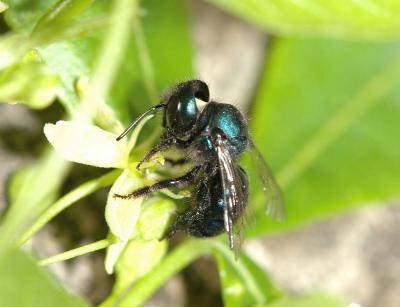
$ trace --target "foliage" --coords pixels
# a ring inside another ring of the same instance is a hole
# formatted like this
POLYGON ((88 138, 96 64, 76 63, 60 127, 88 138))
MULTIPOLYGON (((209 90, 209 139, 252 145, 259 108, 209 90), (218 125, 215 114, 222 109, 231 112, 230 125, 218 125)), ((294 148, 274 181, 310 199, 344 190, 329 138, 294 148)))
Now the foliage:
POLYGON ((397 137, 394 131, 399 131, 400 125, 398 118, 400 110, 397 101, 399 93, 400 58, 398 56, 400 45, 396 43, 376 44, 333 41, 321 39, 282 39, 275 42, 271 52, 268 69, 265 73, 254 107, 254 114, 264 114, 263 118, 255 117, 253 122, 254 134, 257 143, 276 171, 276 176, 283 189, 287 205, 288 217, 284 224, 270 224, 260 213, 255 233, 259 234, 278 229, 289 229, 302 224, 363 205, 396 198, 400 195, 399 186, 396 179, 400 171, 400 165, 396 162, 400 154, 400 147, 396 141, 397 137))
POLYGON ((22 252, 17 250, 13 250, 2 259, 0 266, 0 294, 2 306, 55 306, 66 307, 73 306, 77 307, 86 305, 82 299, 76 298, 71 296, 67 293, 45 272, 35 265, 35 261, 29 256, 22 252), (20 289, 22 280, 24 286, 20 289))
POLYGON ((397 0, 381 1, 377 0, 359 1, 352 1, 342 0, 332 1, 310 0, 295 1, 285 0, 208 0, 211 2, 269 31, 283 36, 318 37, 364 39, 381 41, 398 39, 400 32, 400 23, 398 18, 400 14, 400 4, 397 0))
MULTIPOLYGON (((176 204, 171 198, 185 197, 166 191, 164 195, 132 201, 115 199, 112 194, 127 192, 162 178, 154 170, 165 160, 160 155, 146 165, 152 178, 135 169, 141 154, 151 146, 158 134, 157 128, 152 127, 153 134, 145 129, 146 141, 137 142, 142 126, 137 128, 129 139, 117 143, 113 139, 129 121, 158 99, 161 89, 195 75, 192 71, 193 50, 190 42, 189 17, 184 0, 157 1, 121 0, 113 1, 51 0, 41 1, 0 1, 0 9, 10 30, 0 37, 0 101, 7 103, 20 103, 35 109, 48 107, 55 100, 65 108, 67 117, 44 127, 44 135, 55 150, 47 149, 34 165, 15 173, 9 185, 10 208, 0 224, 0 304, 10 306, 53 306, 55 301, 63 306, 81 306, 85 303, 67 293, 23 252, 16 250, 59 213, 100 188, 111 186, 105 211, 110 234, 104 239, 40 261, 42 266, 106 248, 105 271, 117 274, 114 289, 103 305, 139 306, 174 274, 199 257, 209 255, 214 257, 219 268, 223 300, 227 306, 343 306, 342 301, 322 294, 292 299, 277 288, 262 269, 245 252, 237 262, 223 241, 187 239, 168 253, 166 240, 159 241, 175 214, 176 204), (60 187, 68 174, 70 165, 67 161, 116 170, 82 184, 57 200, 60 187)), ((250 201, 256 205, 256 226, 250 233, 255 237, 278 231, 285 231, 358 207, 398 197, 400 189, 398 184, 400 147, 395 132, 399 130, 399 77, 400 73, 399 44, 391 41, 397 39, 400 28, 398 13, 400 6, 394 1, 335 1, 323 4, 319 1, 210 1, 276 35, 267 55, 268 60, 255 96, 251 126, 255 141, 271 165, 284 193, 288 217, 283 223, 274 223, 266 217, 261 193, 255 188, 250 201)))

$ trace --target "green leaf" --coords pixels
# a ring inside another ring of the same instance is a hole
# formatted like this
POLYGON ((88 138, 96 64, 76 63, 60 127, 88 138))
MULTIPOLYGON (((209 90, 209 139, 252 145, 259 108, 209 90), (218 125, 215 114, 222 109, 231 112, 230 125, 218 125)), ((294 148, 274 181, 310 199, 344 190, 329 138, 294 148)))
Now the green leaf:
MULTIPOLYGON (((167 3, 152 0, 143 3, 146 13, 142 21, 138 20, 134 22, 134 30, 127 50, 112 48, 113 54, 104 54, 107 60, 102 62, 109 63, 109 59, 115 59, 114 53, 118 51, 123 57, 123 64, 120 68, 110 94, 105 97, 106 101, 126 123, 131 121, 132 113, 138 114, 151 104, 158 100, 158 90, 190 76, 192 71, 191 52, 185 2, 181 0, 174 0, 167 3)), ((50 27, 40 26, 33 37, 41 44, 61 39, 75 37, 70 32, 77 32, 81 37, 84 30, 92 35, 73 40, 60 42, 45 46, 36 48, 44 61, 53 71, 59 75, 63 86, 59 94, 60 99, 70 113, 75 113, 81 97, 77 87, 77 82, 83 77, 91 76, 99 48, 103 32, 98 30, 98 26, 95 22, 90 33, 90 23, 81 28, 78 20, 88 18, 83 17, 63 27, 58 24, 50 27)), ((22 4, 15 5, 13 13, 16 17, 15 25, 16 29, 28 24, 33 27, 41 15, 41 22, 52 18, 70 19, 73 14, 78 14, 87 4, 80 4, 76 1, 68 2, 70 6, 63 6, 60 12, 56 10, 61 2, 54 6, 50 3, 35 6, 28 10, 29 5, 22 0, 22 4)), ((94 18, 103 18, 109 10, 109 1, 98 1, 86 10, 84 15, 94 18)), ((110 73, 101 73, 102 77, 97 77, 98 83, 102 84, 114 75, 110 73)), ((29 49, 35 43, 24 39, 25 46, 19 54, 29 49)), ((9 59, 11 54, 5 52, 5 59, 9 59)), ((12 43, 18 46, 22 45, 19 38, 18 44, 12 43)), ((4 65, 8 64, 11 60, 6 60, 4 65)), ((121 45, 116 42, 112 46, 121 45)), ((8 46, 9 39, 4 44, 8 46)))
POLYGON ((60 24, 64 24, 66 23, 78 15, 87 8, 93 4, 94 0, 59 0, 44 13, 38 21, 34 30, 35 31, 39 31, 45 27, 49 27, 60 24))
POLYGON ((72 20, 81 14, 86 9, 92 5, 93 0, 42 0, 38 1, 24 0, 8 0, 9 8, 5 15, 7 23, 14 31, 25 34, 32 35, 36 35, 42 31, 47 32, 52 28, 59 30, 61 25, 65 27, 72 20))
POLYGON ((400 38, 400 4, 397 0, 381 1, 377 0, 357 1, 340 0, 334 1, 308 0, 301 1, 283 0, 209 0, 209 1, 246 20, 259 26, 269 32, 280 35, 293 36, 327 37, 378 40, 393 40, 400 38))
POLYGON ((38 109, 44 108, 50 105, 53 101, 56 95, 60 85, 60 81, 58 76, 52 72, 42 63, 34 61, 27 61, 9 67, 0 74, 0 101, 14 104, 15 103, 21 103, 31 108, 38 109))
POLYGON ((80 99, 76 89, 76 83, 81 76, 88 76, 93 65, 93 60, 95 57, 99 43, 98 39, 94 38, 80 38, 82 39, 66 42, 61 42, 38 48, 38 52, 48 66, 56 73, 60 76, 63 87, 59 94, 59 98, 69 112, 72 113, 76 110, 80 99))
POLYGON ((7 23, 13 30, 27 34, 29 34, 32 30, 39 19, 49 7, 50 7, 58 0, 43 0, 39 1, 23 0, 9 0, 5 1, 9 8, 5 13, 5 18, 7 23))
MULTIPOLYGON (((39 1, 21 0, 8 0, 9 8, 5 14, 5 20, 13 32, 23 36, 25 40, 37 43, 52 43, 56 38, 65 37, 77 37, 79 33, 82 34, 86 31, 90 30, 90 26, 95 27, 96 22, 93 14, 87 11, 82 13, 86 9, 91 6, 93 0, 43 0, 39 1)), ((98 0, 93 7, 98 7, 98 0)), ((98 11, 96 8, 94 11, 98 11)))
POLYGON ((0 70, 2 70, 13 64, 22 58, 22 56, 30 49, 30 44, 23 35, 12 33, 8 33, 0 36, 0 70))
MULTIPOLYGON (((96 59, 103 35, 103 31, 99 31, 99 25, 95 23, 91 26, 90 22, 86 28, 86 34, 78 29, 79 36, 72 39, 74 34, 70 39, 37 48, 40 55, 49 67, 60 76, 63 85, 62 90, 59 94, 60 99, 68 111, 72 114, 76 111, 81 98, 77 88, 77 83, 80 78, 90 76, 96 59)), ((53 27, 39 26, 40 28, 35 31, 35 37, 45 36, 45 40, 53 36, 58 36, 57 32, 62 32, 68 33, 68 29, 72 28, 77 24, 79 29, 79 24, 80 20, 87 20, 86 16, 79 19, 76 18, 77 21, 64 24, 61 26, 53 27), (50 30, 55 27, 58 31, 56 32, 50 30), (46 32, 50 29, 49 33, 46 32)), ((72 18, 74 14, 78 14, 91 3, 86 0, 81 4, 77 1, 70 2, 69 5, 63 7, 63 11, 57 13, 62 20, 72 18)), ((109 7, 105 1, 98 1, 84 12, 94 20, 97 18, 103 18, 109 7)), ((57 5, 42 13, 41 21, 46 20, 48 21, 57 5)))
MULTIPOLYGON (((118 75, 110 94, 107 98, 107 102, 117 113, 120 118, 126 123, 130 122, 132 118, 132 113, 138 114, 151 104, 158 100, 158 89, 162 89, 185 78, 190 78, 192 71, 191 54, 192 50, 190 44, 185 2, 181 0, 174 0, 167 3, 152 0, 143 2, 144 10, 148 13, 137 23, 128 48, 125 53, 123 64, 120 68, 118 75)), ((45 47, 39 48, 39 52, 49 66, 59 74, 65 86, 59 97, 72 113, 78 104, 79 98, 76 91, 76 83, 80 77, 89 75, 93 66, 93 60, 96 56, 99 44, 98 36, 79 39, 78 41, 64 42, 45 47)), ((98 14, 103 14, 108 9, 105 5, 103 11, 99 10, 98 14)))
POLYGON ((234 255, 227 247, 219 242, 214 243, 215 251, 214 255, 217 261, 219 274, 222 286, 222 293, 225 306, 239 307, 242 306, 249 306, 269 303, 281 296, 280 292, 274 287, 264 271, 260 268, 246 255, 242 252, 240 255, 239 259, 235 260, 234 255))
MULTIPOLYGON (((129 123, 134 115, 140 113, 151 104, 158 101, 159 89, 162 89, 192 75, 191 48, 185 2, 181 0, 172 0, 167 3, 152 0, 143 2, 142 10, 147 12, 142 19, 135 21, 134 32, 131 37, 128 48, 123 52, 123 64, 120 68, 110 93, 105 100, 125 123, 129 123)), ((100 40, 102 32, 97 35, 72 41, 62 42, 39 48, 40 54, 48 65, 59 74, 64 86, 60 96, 61 100, 68 110, 73 113, 77 106, 80 99, 76 86, 78 79, 90 75, 98 52, 100 40)), ((100 1, 97 9, 93 6, 87 10, 95 16, 102 16, 110 9, 100 1)))
POLYGON ((329 307, 343 307, 347 305, 344 302, 336 298, 334 298, 325 294, 320 293, 316 293, 306 297, 298 298, 283 298, 267 306, 272 307, 322 307, 320 306, 329 307))
POLYGON ((368 203, 385 201, 400 196, 400 187, 398 179, 400 175, 398 131, 400 131, 400 106, 398 102, 400 95, 400 43, 382 44, 353 43, 329 40, 310 40, 280 39, 275 42, 253 111, 254 117, 252 123, 256 143, 272 166, 283 191, 287 209, 287 220, 280 224, 267 219, 264 213, 259 190, 252 200, 259 203, 260 209, 254 234, 259 234, 275 230, 291 229, 305 223, 337 214, 368 203))
POLYGON ((4 257, 0 259, 0 305, 5 306, 22 306, 26 307, 35 306, 47 307, 58 306, 63 307, 88 306, 83 300, 73 297, 64 290, 46 273, 36 265, 33 259, 21 251, 12 251, 4 257))
MULTIPOLYGON (((105 24, 104 16, 88 18, 84 20, 79 20, 72 22, 67 25, 59 24, 46 27, 42 27, 40 31, 36 31, 31 35, 27 35, 27 33, 21 33, 18 31, 11 31, 4 35, 0 39, 0 70, 18 61, 28 52, 33 49, 40 50, 40 47, 57 42, 85 37, 94 32, 98 32, 98 30, 104 28, 105 24)), ((76 62, 72 61, 68 63, 73 63, 75 68, 76 62)), ((58 72, 55 68, 53 72, 58 72)), ((26 5, 29 7, 30 3, 26 5)))

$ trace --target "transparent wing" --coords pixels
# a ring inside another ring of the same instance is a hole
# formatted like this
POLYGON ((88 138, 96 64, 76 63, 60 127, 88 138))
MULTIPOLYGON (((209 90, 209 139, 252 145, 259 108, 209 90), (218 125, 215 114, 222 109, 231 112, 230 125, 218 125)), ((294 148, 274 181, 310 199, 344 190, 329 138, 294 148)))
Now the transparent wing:
POLYGON ((286 215, 284 206, 283 197, 280 189, 274 178, 274 177, 271 171, 259 150, 251 140, 249 145, 250 149, 251 159, 254 164, 254 167, 261 182, 262 188, 266 198, 266 206, 267 214, 278 221, 282 221, 286 215))
POLYGON ((239 173, 241 170, 235 165, 230 153, 222 147, 224 146, 216 145, 218 157, 219 167, 222 182, 224 202, 225 203, 224 210, 224 222, 225 230, 228 235, 230 247, 235 253, 235 257, 238 258, 240 247, 242 242, 244 222, 243 218, 245 209, 247 202, 247 183, 242 182, 242 177, 239 173))

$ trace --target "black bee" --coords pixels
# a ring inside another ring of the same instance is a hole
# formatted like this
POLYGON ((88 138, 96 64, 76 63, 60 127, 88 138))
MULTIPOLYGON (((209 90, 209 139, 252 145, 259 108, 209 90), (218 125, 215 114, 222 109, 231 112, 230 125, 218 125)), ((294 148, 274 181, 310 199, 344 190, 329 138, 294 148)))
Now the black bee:
POLYGON ((238 161, 242 154, 248 149, 254 154, 252 159, 256 162, 264 190, 268 199, 268 213, 275 218, 280 219, 284 213, 281 194, 265 162, 249 137, 247 122, 239 110, 232 105, 210 101, 209 88, 202 80, 191 80, 177 85, 163 98, 161 103, 151 108, 134 121, 116 140, 121 139, 142 120, 158 111, 163 111, 163 126, 165 130, 160 142, 144 156, 141 162, 137 165, 138 169, 155 154, 173 147, 183 152, 185 158, 175 163, 189 163, 193 166, 191 170, 181 177, 163 181, 139 189, 127 195, 113 195, 120 198, 130 198, 141 197, 162 189, 174 187, 179 188, 193 186, 195 191, 191 204, 187 210, 179 215, 167 234, 168 237, 181 230, 194 237, 210 237, 215 236, 225 231, 228 235, 230 248, 237 250, 241 242, 240 236, 243 225, 243 219, 248 201, 249 184, 246 172, 238 165, 238 161), (199 110, 196 99, 207 103, 203 110, 199 110))

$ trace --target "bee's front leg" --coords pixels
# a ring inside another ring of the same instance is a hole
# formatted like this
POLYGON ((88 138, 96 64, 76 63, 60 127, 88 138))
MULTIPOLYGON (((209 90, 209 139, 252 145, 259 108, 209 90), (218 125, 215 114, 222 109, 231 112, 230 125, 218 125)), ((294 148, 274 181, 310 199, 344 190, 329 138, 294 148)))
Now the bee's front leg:
POLYGON ((156 191, 168 188, 177 187, 181 188, 189 185, 195 182, 199 173, 201 172, 202 166, 196 166, 187 173, 180 177, 167 180, 161 181, 150 186, 144 187, 125 195, 116 194, 112 195, 116 198, 126 199, 135 198, 146 196, 156 191))

